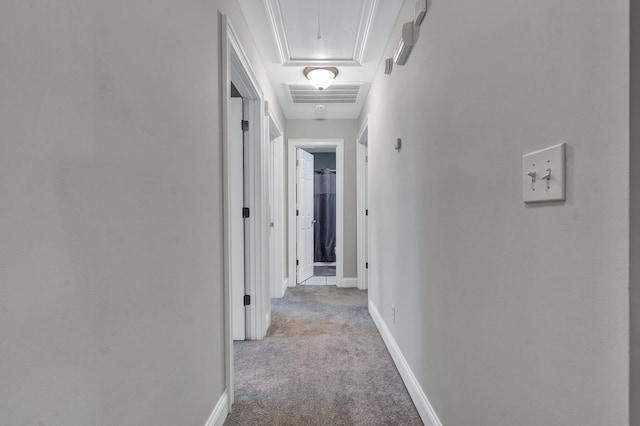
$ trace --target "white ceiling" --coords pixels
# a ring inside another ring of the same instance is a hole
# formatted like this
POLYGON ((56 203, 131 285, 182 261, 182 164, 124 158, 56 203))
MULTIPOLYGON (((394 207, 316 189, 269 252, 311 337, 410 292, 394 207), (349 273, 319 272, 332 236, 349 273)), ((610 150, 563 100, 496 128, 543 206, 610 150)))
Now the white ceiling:
POLYGON ((346 119, 358 118, 367 94, 400 9, 404 0, 238 0, 285 116, 289 119, 337 118, 346 119), (326 103, 324 111, 317 111, 314 103, 293 103, 289 89, 290 84, 310 84, 303 74, 304 67, 320 65, 335 66, 339 69, 339 74, 331 88, 356 84, 361 86, 355 103, 326 103))
POLYGON ((275 12, 280 10, 284 27, 278 29, 285 32, 291 59, 298 60, 318 59, 322 60, 331 59, 340 59, 349 60, 353 59, 354 48, 359 30, 358 23, 362 14, 365 3, 373 3, 369 1, 341 1, 331 0, 327 1, 307 0, 268 0, 266 4, 275 12), (341 9, 335 14, 337 5, 341 9))

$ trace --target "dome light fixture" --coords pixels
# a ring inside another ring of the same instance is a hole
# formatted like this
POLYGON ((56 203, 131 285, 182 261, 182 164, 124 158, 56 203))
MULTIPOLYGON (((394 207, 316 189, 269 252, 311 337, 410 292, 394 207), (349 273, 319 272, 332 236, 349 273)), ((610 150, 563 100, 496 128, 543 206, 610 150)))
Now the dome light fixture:
POLYGON ((338 69, 335 67, 306 67, 303 72, 305 76, 311 83, 315 87, 320 90, 323 90, 330 86, 333 81, 338 75, 338 69))

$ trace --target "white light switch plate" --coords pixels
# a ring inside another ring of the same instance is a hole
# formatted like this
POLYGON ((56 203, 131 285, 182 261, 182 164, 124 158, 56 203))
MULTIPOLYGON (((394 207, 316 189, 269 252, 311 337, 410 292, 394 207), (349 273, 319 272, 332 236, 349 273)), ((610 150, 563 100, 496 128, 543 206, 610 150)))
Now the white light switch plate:
POLYGON ((525 203, 533 202, 556 201, 565 200, 565 143, 557 145, 524 155, 523 160, 523 199, 525 203), (548 175, 550 179, 544 179, 548 175))

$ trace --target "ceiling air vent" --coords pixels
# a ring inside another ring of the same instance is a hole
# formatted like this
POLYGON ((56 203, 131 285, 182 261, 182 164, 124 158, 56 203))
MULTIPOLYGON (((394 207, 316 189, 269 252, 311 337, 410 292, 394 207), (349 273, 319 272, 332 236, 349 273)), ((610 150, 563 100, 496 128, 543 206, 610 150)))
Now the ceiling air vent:
POLYGON ((291 97, 293 103, 329 104, 356 104, 362 84, 355 83, 347 84, 339 84, 335 83, 323 90, 319 90, 310 84, 287 84, 291 97))

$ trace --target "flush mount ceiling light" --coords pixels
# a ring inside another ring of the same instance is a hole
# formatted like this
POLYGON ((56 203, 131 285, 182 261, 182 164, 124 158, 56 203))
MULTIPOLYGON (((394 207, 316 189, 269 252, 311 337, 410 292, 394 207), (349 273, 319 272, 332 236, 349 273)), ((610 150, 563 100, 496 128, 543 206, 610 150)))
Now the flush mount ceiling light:
POLYGON ((311 83, 315 87, 320 90, 324 90, 331 84, 338 74, 338 69, 335 67, 306 67, 303 71, 304 75, 311 83))

